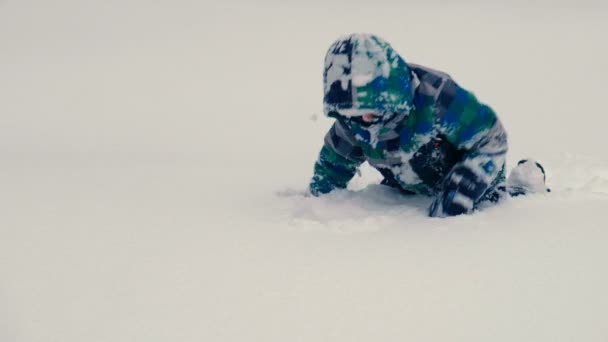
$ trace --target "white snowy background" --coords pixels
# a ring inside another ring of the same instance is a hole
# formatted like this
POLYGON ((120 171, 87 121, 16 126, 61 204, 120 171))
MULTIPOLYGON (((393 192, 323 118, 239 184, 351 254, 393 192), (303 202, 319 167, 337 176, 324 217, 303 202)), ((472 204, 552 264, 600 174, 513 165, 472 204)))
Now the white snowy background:
POLYGON ((608 172, 606 88, 608 73, 608 7, 602 1, 435 1, 241 2, 211 2, 188 0, 0 0, 0 342, 85 341, 608 341, 608 172), (323 57, 331 41, 348 32, 373 32, 385 38, 409 61, 444 70, 498 112, 510 135, 510 166, 523 157, 535 157, 546 167, 551 194, 518 198, 470 216, 442 219, 426 218, 427 198, 403 198, 374 184, 381 178, 368 167, 351 183, 351 190, 319 198, 302 197, 330 121, 321 115, 323 57))

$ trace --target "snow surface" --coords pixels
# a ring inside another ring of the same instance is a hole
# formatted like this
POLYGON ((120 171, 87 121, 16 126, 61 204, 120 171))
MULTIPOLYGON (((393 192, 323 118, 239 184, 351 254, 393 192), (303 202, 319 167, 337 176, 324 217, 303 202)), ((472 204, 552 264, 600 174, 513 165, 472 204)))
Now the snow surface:
POLYGON ((82 1, 0 0, 0 337, 3 341, 608 341, 608 248, 608 154, 606 147, 605 81, 608 75, 607 10, 604 4, 587 1, 517 1, 504 5, 471 0, 448 6, 443 2, 337 2, 333 5, 267 2, 258 4, 128 0, 82 1), (546 168, 551 194, 517 198, 470 216, 442 219, 426 218, 427 198, 405 198, 376 184, 381 176, 366 166, 350 185, 350 190, 319 198, 303 196, 329 120, 320 116, 324 51, 340 35, 352 32, 375 32, 387 40, 408 60, 446 71, 498 111, 510 137, 509 165, 523 158, 537 158, 546 168))

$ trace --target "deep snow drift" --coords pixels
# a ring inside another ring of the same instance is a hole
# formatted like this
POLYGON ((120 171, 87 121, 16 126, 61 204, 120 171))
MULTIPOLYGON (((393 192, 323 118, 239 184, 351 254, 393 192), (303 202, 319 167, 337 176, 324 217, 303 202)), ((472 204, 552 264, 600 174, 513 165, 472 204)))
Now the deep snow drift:
POLYGON ((590 3, 520 2, 507 6, 470 1, 448 6, 436 0, 425 7, 404 3, 314 5, 236 4, 217 6, 187 1, 31 1, 0 1, 0 157, 0 341, 554 341, 605 341, 607 337, 608 297, 604 293, 608 285, 608 155, 604 138, 607 121, 603 104, 608 55, 603 36, 608 29, 606 8, 590 3), (321 71, 325 49, 338 35, 353 31, 373 31, 388 40, 406 59, 446 71, 496 110, 510 135, 509 165, 524 157, 536 157, 546 168, 551 194, 517 198, 469 216, 438 220, 426 217, 427 197, 403 197, 377 184, 381 177, 366 165, 346 190, 320 198, 303 196, 329 120, 321 116, 321 71))

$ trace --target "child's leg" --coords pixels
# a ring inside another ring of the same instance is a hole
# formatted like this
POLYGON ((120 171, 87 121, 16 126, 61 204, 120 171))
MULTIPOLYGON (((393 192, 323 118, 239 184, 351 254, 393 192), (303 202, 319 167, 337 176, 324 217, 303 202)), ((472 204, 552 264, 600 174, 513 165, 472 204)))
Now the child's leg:
POLYGON ((475 205, 476 209, 493 205, 497 203, 503 199, 507 196, 507 189, 505 177, 505 170, 504 165, 503 167, 495 179, 492 184, 484 194, 477 202, 475 205))

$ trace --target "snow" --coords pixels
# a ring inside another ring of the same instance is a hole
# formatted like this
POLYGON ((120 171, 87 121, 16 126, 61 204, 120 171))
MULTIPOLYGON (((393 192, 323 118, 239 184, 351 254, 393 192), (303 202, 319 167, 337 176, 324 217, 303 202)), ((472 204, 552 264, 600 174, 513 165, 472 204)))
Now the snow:
POLYGON ((605 5, 592 2, 543 1, 496 4, 466 0, 456 6, 433 0, 423 6, 408 2, 312 4, 262 2, 256 6, 234 2, 221 5, 190 1, 0 1, 0 315, 0 341, 439 341, 604 341, 608 338, 607 253, 608 157, 604 136, 608 121, 603 104, 608 56, 603 37, 608 27, 605 5), (551 193, 515 198, 472 215, 445 219, 427 218, 428 197, 404 197, 379 185, 380 175, 366 165, 346 190, 318 198, 303 195, 330 119, 321 116, 323 54, 331 42, 344 33, 367 31, 378 33, 407 59, 448 72, 497 111, 510 136, 509 166, 530 156, 544 165, 551 193))

